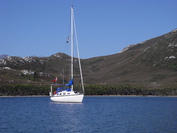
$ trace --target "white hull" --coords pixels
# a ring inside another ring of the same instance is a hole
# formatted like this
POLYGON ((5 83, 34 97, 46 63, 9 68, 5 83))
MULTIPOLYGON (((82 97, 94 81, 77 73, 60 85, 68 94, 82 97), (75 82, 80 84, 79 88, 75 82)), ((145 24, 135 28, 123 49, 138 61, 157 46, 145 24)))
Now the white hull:
POLYGON ((51 100, 55 102, 70 103, 81 103, 83 99, 84 95, 82 94, 75 94, 77 95, 73 95, 59 96, 55 96, 55 95, 50 97, 51 100))

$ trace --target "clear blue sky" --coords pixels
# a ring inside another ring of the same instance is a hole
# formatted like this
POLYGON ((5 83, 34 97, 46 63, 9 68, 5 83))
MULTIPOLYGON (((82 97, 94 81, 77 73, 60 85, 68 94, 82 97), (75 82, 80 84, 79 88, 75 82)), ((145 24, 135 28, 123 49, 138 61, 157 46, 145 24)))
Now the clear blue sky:
POLYGON ((73 5, 74 7, 77 31, 79 42, 80 55, 83 59, 94 57, 114 54, 119 52, 124 48, 129 45, 142 42, 151 38, 156 37, 169 32, 177 28, 177 0, 0 0, 0 54, 7 54, 11 56, 49 56, 58 52, 63 52, 69 54, 68 44, 65 43, 70 33, 70 6, 73 5))

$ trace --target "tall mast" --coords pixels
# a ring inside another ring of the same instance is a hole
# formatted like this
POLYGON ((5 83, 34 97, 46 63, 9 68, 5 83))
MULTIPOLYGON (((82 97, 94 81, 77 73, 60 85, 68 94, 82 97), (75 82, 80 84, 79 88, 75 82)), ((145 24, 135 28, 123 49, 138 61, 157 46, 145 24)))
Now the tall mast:
MULTIPOLYGON (((71 80, 73 80, 73 68, 74 54, 74 13, 73 6, 71 6, 71 80)), ((71 85, 71 91, 73 91, 73 85, 71 85)))

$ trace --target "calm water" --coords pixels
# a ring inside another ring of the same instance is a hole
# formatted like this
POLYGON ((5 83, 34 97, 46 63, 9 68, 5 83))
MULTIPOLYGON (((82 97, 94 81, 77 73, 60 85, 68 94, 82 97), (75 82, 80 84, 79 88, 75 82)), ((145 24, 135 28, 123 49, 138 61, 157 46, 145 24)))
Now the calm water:
POLYGON ((48 97, 0 97, 0 132, 3 133, 55 133, 59 132, 64 133, 127 133, 177 133, 177 97, 85 97, 82 104, 63 104, 51 102, 48 97))

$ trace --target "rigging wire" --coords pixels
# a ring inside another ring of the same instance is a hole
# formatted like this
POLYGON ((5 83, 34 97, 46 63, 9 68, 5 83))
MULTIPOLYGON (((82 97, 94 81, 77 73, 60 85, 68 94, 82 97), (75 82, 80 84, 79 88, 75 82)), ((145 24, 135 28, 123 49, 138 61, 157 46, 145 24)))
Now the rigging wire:
POLYGON ((76 40, 75 39, 76 43, 77 53, 79 65, 79 67, 81 78, 81 83, 83 91, 84 94, 84 89, 83 78, 81 66, 80 56, 79 51, 79 47, 77 35, 76 28, 74 15, 73 14, 74 28, 74 32, 76 40))

